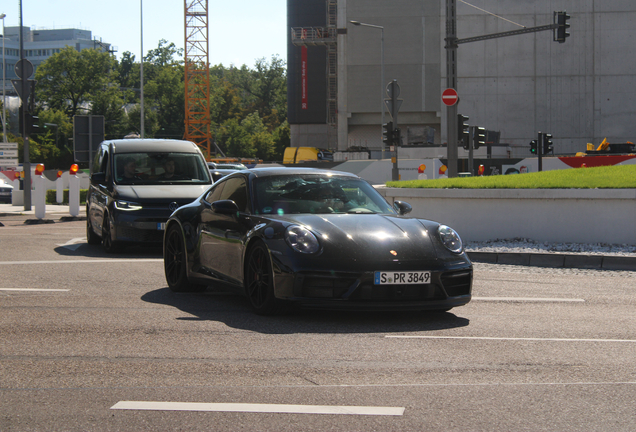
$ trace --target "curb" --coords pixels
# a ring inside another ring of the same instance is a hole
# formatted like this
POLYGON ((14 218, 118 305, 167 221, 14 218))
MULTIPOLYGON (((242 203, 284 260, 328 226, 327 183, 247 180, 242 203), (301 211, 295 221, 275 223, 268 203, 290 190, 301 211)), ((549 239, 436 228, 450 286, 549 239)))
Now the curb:
POLYGON ((571 254, 520 253, 486 252, 467 252, 471 261, 484 263, 541 267, 558 268, 594 269, 599 270, 619 270, 636 271, 636 257, 613 256, 597 255, 571 254))

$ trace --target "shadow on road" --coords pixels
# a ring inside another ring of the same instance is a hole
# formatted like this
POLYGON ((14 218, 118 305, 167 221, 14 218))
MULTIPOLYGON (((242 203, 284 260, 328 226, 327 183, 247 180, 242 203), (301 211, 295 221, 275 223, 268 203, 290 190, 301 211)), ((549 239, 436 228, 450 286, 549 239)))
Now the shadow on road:
POLYGON ((83 257, 90 258, 108 258, 115 259, 138 258, 163 258, 163 253, 162 246, 152 246, 130 245, 123 246, 119 253, 107 253, 101 245, 90 245, 86 243, 75 244, 56 247, 54 250, 58 255, 65 256, 83 257))
POLYGON ((329 333, 391 333, 441 330, 469 326, 469 320, 450 313, 432 313, 413 311, 387 312, 367 312, 321 311, 295 309, 288 315, 269 317, 260 316, 253 314, 246 299, 238 295, 209 287, 204 293, 174 293, 167 288, 163 288, 146 293, 141 299, 146 302, 171 306, 192 316, 180 320, 208 320, 222 322, 231 327, 266 334, 329 333))

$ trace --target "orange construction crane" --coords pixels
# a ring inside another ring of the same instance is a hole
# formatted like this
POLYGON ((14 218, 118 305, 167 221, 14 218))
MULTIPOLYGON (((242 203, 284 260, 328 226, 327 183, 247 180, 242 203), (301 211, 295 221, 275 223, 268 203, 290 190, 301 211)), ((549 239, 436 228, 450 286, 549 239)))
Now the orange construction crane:
POLYGON ((208 48, 209 31, 208 26, 208 0, 185 0, 185 54, 184 58, 185 64, 185 139, 194 142, 201 147, 206 159, 210 159, 211 142, 209 109, 210 105, 209 59, 208 48))

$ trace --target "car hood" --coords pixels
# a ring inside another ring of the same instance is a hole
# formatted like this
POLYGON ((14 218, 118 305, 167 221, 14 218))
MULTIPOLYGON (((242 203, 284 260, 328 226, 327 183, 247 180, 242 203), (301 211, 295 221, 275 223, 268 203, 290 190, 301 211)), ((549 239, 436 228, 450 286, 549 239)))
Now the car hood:
POLYGON ((190 202, 200 196, 210 185, 117 185, 115 189, 116 194, 119 199, 124 199, 142 202, 147 201, 159 202, 164 201, 185 201, 190 202))
POLYGON ((413 218, 404 218, 390 215, 370 214, 340 214, 336 215, 301 215, 288 218, 289 222, 295 222, 308 228, 318 236, 323 248, 323 257, 342 257, 345 261, 372 262, 399 261, 403 262, 428 260, 435 261, 440 248, 435 245, 440 243, 432 236, 436 236, 437 223, 413 218))

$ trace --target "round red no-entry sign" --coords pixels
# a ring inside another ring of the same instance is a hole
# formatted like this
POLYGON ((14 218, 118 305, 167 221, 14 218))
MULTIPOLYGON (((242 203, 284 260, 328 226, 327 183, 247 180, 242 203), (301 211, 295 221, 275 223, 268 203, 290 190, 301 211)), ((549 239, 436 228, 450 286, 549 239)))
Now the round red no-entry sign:
POLYGON ((442 96, 442 100, 445 105, 450 106, 451 106, 457 103, 458 99, 458 95, 455 89, 451 88, 448 88, 443 91, 442 96))

